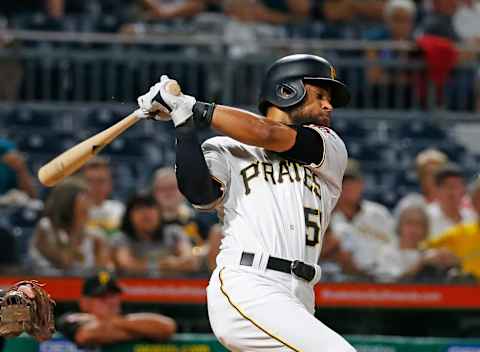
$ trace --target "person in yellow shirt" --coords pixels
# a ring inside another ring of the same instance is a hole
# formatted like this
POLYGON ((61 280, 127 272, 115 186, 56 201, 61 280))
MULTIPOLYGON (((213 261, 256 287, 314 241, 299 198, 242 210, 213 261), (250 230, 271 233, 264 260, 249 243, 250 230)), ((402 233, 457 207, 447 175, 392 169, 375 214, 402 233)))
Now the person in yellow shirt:
POLYGON ((467 274, 473 275, 476 279, 480 281, 480 175, 473 184, 471 190, 472 205, 477 215, 477 221, 470 223, 460 224, 446 231, 434 239, 425 242, 422 246, 426 249, 439 248, 446 248, 456 255, 463 274, 467 274))

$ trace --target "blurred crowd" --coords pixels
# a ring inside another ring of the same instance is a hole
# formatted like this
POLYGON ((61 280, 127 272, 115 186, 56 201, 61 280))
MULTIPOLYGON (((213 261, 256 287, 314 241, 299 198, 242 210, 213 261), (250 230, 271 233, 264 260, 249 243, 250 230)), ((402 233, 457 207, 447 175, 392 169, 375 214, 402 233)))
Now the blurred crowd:
MULTIPOLYGON (((459 43, 475 49, 480 42, 480 0, 232 0, 124 0, 120 1, 78 0, 46 0, 42 1, 3 2, 0 6, 0 28, 92 32, 116 32, 138 36, 144 39, 146 34, 191 36, 199 34, 218 35, 218 44, 227 43, 229 58, 258 57, 267 53, 263 43, 284 39, 348 40, 385 41, 403 41, 415 44, 418 50, 373 49, 345 51, 340 55, 369 60, 367 69, 347 74, 358 78, 346 77, 347 83, 367 81, 374 97, 387 96, 388 106, 400 108, 394 101, 398 100, 402 108, 409 108, 413 103, 409 93, 412 89, 418 92, 413 97, 423 103, 430 95, 425 77, 419 77, 415 70, 397 69, 381 63, 391 60, 402 62, 406 66, 414 59, 424 58, 427 64, 428 78, 435 86, 435 105, 464 110, 480 110, 480 74, 474 64, 479 58, 478 50, 457 50, 459 43), (464 102, 451 105, 445 102, 445 96, 464 102), (408 98, 399 100, 399 94, 408 98)), ((21 84, 24 68, 11 57, 0 63, 0 71, 10 76, 12 84, 0 93, 0 100, 11 100, 18 96, 18 88, 21 84)), ((176 45, 156 46, 164 53, 179 49, 176 45)), ((16 46, 5 37, 0 46, 16 46)), ((359 101, 366 99, 361 91, 355 93, 359 101)))
MULTIPOLYGON (((222 233, 219 217, 212 213, 200 213, 190 206, 179 192, 173 167, 161 167, 154 172, 148 188, 134 191, 126 200, 110 199, 115 186, 109 159, 98 156, 92 159, 76 174, 51 189, 43 201, 38 199, 31 175, 25 166, 21 155, 9 141, 1 140, 4 147, 1 164, 1 203, 5 206, 17 206, 36 208, 39 212, 29 241, 23 268, 39 275, 86 275, 104 269, 122 276, 139 276, 162 277, 183 275, 205 277, 215 266, 215 258, 221 245, 222 233)), ((449 160, 446 154, 436 149, 426 149, 418 154, 415 163, 419 192, 407 194, 392 209, 364 197, 365 182, 359 160, 349 159, 343 182, 343 189, 331 222, 324 236, 321 264, 325 281, 363 280, 385 282, 419 281, 424 282, 467 282, 480 280, 480 178, 468 181, 461 167, 449 160)), ((2 234, 3 248, 8 251, 8 232, 2 234)))
POLYGON ((418 179, 419 193, 408 194, 400 200, 394 209, 389 209, 381 204, 365 199, 362 195, 364 183, 359 163, 355 160, 349 160, 343 183, 343 189, 329 228, 325 236, 322 257, 324 274, 333 280, 371 280, 385 282, 419 281, 424 282, 474 282, 480 279, 480 230, 479 226, 480 204, 480 180, 478 176, 470 185, 459 165, 450 162, 445 154, 435 149, 428 149, 418 154, 416 161, 416 170, 418 179))
MULTIPOLYGON (((102 28, 106 31, 125 30, 141 31, 156 30, 148 24, 160 24, 179 20, 208 22, 208 15, 224 16, 234 23, 235 28, 240 29, 239 24, 266 24, 279 25, 308 23, 311 25, 316 22, 324 26, 323 37, 328 38, 349 39, 360 38, 366 34, 369 39, 412 39, 415 32, 420 31, 443 36, 458 41, 478 41, 480 37, 479 23, 476 19, 480 11, 480 7, 477 0, 366 0, 362 1, 348 0, 116 0, 45 0, 41 1, 26 0, 19 2, 3 2, 0 6, 0 12, 3 16, 3 27, 15 28, 17 15, 44 15, 45 21, 38 17, 35 22, 37 26, 45 25, 55 29, 65 29, 62 20, 79 16, 92 19, 97 17, 112 18, 110 28, 102 28), (136 23, 146 25, 133 27, 127 25, 136 23), (357 31, 363 29, 368 31, 357 31)), ((309 28, 305 27, 305 32, 297 35, 308 36, 309 28)), ((311 34, 314 29, 310 28, 311 34)))
MULTIPOLYGON (((229 55, 236 57, 262 54, 262 48, 257 46, 257 38, 272 40, 279 38, 398 40, 416 42, 424 51, 431 79, 440 90, 448 89, 448 95, 465 94, 474 106, 478 87, 477 72, 469 70, 461 88, 455 80, 446 85, 448 74, 457 63, 479 59, 475 51, 456 51, 455 44, 480 45, 480 0, 474 0, 129 0, 34 0, 17 2, 5 1, 0 3, 0 28, 18 29, 114 32, 142 35, 149 33, 206 33, 222 35, 229 44, 229 55)), ((222 234, 220 220, 215 214, 198 212, 187 203, 178 190, 174 169, 167 166, 155 171, 146 189, 138 189, 124 199, 112 199, 116 187, 109 159, 101 157, 94 158, 77 174, 61 183, 46 194, 39 192, 22 154, 10 140, 0 138, 0 207, 22 207, 32 212, 26 219, 34 230, 22 248, 18 248, 17 233, 0 221, 2 248, 10 248, 3 259, 3 270, 16 270, 9 266, 9 253, 21 252, 25 257, 21 266, 36 274, 57 275, 82 275, 102 269, 122 275, 161 277, 179 275, 206 276, 215 266, 215 257, 221 245, 222 234)), ((439 150, 427 149, 416 155, 417 193, 407 195, 391 208, 364 198, 365 181, 359 161, 350 159, 343 183, 343 191, 325 238, 321 261, 325 280, 372 280, 385 282, 418 281, 468 281, 480 279, 480 180, 467 180, 464 170, 439 150)), ((388 70, 378 61, 392 58, 407 61, 412 53, 385 49, 367 49, 362 55, 372 62, 364 74, 375 95, 390 92, 392 97, 423 83, 407 70, 388 70)), ((16 60, 0 58, 0 71, 12 84, 2 86, 0 100, 14 100, 14 93, 23 74, 16 60)), ((0 46, 14 45, 5 38, 0 39, 0 46)))

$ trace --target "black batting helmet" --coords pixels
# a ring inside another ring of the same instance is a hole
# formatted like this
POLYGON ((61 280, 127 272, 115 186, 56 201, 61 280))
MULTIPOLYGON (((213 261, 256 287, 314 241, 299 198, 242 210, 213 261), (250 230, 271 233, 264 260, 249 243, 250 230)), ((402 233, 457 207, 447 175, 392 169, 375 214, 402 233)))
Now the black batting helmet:
POLYGON ((266 114, 268 106, 272 105, 282 108, 291 107, 301 102, 307 93, 303 82, 311 81, 331 89, 331 102, 333 107, 341 107, 347 105, 350 99, 350 94, 346 85, 336 79, 336 75, 335 68, 325 59, 319 56, 304 54, 297 54, 284 57, 276 61, 269 67, 263 80, 258 107, 262 114, 266 114))

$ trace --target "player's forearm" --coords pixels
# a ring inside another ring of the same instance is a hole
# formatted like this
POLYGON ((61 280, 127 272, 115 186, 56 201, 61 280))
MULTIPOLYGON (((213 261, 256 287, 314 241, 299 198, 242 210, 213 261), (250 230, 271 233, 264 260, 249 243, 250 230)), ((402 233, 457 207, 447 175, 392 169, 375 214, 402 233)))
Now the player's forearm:
POLYGON ((100 344, 111 344, 128 341, 137 338, 135 334, 126 330, 127 329, 120 328, 109 322, 95 321, 94 322, 88 323, 79 328, 75 335, 75 342, 82 346, 100 344))
POLYGON ((176 322, 170 318, 156 314, 146 313, 136 313, 114 320, 114 326, 138 338, 144 338, 161 341, 169 338, 176 333, 176 322))
POLYGON ((234 139, 243 143, 260 147, 270 150, 280 152, 288 150, 294 145, 296 136, 296 131, 284 124, 266 119, 247 111, 227 106, 217 105, 214 112, 211 124, 212 127, 222 133, 234 139))
POLYGON ((195 256, 190 255, 188 256, 179 256, 181 257, 174 256, 170 256, 160 259, 158 263, 160 271, 165 271, 188 272, 193 272, 199 270, 200 266, 200 259, 195 256))

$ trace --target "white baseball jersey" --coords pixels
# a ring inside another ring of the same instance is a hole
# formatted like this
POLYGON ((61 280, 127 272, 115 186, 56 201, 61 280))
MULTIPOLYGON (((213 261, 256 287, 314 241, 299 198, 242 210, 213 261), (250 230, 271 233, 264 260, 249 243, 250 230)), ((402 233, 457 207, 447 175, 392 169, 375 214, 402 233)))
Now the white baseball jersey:
POLYGON ((328 127, 308 126, 317 131, 324 141, 324 148, 321 162, 317 165, 306 165, 285 159, 273 152, 267 151, 263 148, 247 145, 227 137, 214 137, 204 142, 202 146, 206 161, 212 176, 219 180, 224 187, 223 206, 224 239, 221 246, 221 251, 217 261, 222 266, 222 254, 227 256, 230 249, 258 253, 266 253, 272 256, 293 260, 300 260, 310 263, 317 263, 320 252, 323 234, 330 220, 330 215, 340 195, 343 175, 346 167, 347 153, 344 143, 338 135, 328 127))

